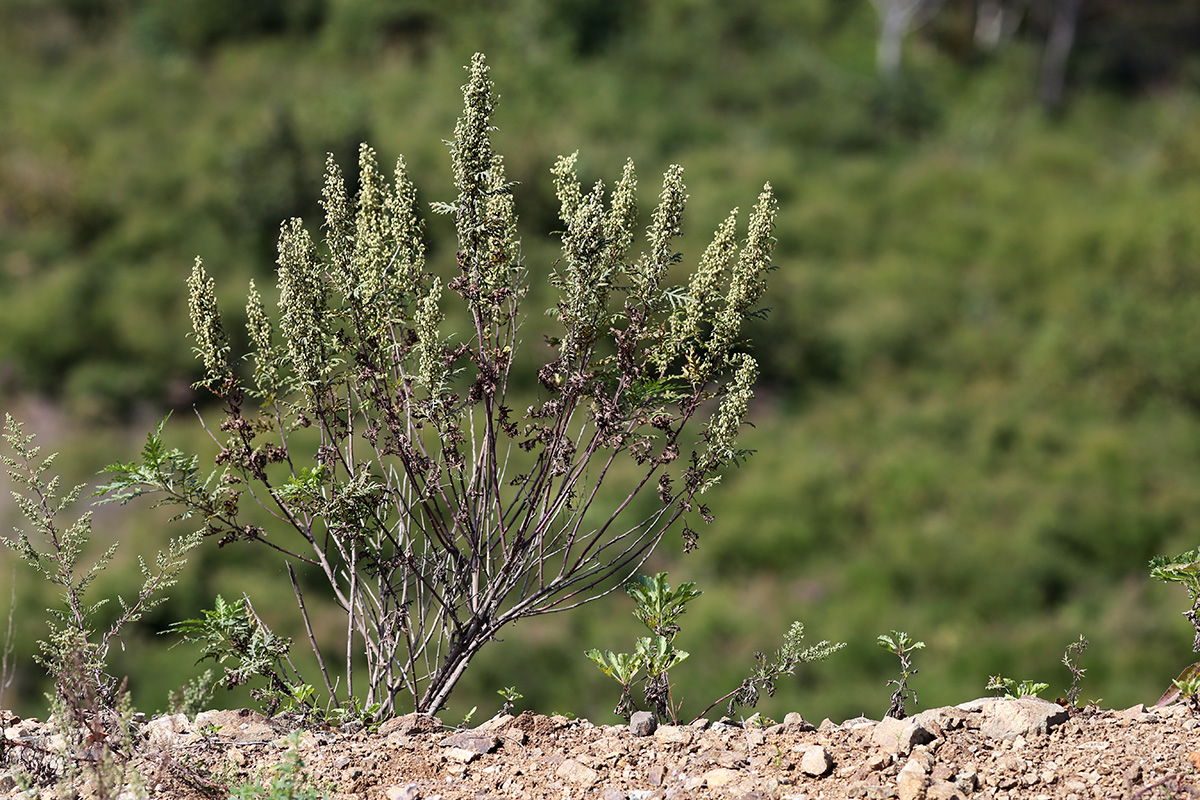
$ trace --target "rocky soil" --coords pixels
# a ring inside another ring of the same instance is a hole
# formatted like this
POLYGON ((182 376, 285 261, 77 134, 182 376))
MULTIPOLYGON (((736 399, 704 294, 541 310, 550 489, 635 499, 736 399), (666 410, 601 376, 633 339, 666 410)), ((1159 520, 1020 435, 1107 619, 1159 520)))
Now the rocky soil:
MULTIPOLYGON (((924 712, 904 720, 851 719, 839 725, 826 720, 816 727, 791 713, 780 724, 701 723, 685 726, 658 725, 636 714, 632 725, 598 725, 559 716, 502 715, 470 730, 450 730, 433 717, 412 715, 387 721, 376 730, 298 728, 286 718, 269 719, 249 710, 206 712, 191 722, 181 715, 156 718, 140 726, 125 779, 137 774, 146 796, 184 800, 228 797, 232 786, 273 781, 285 759, 299 756, 307 772, 336 800, 481 800, 485 798, 635 800, 682 798, 771 798, 777 800, 840 798, 1081 800, 1085 798, 1200 798, 1200 723, 1188 707, 1068 710, 1043 700, 1017 700, 988 699, 924 712)), ((4 744, 0 746, 0 798, 56 797, 49 785, 64 768, 61 743, 47 723, 0 714, 5 720, 4 744), (21 791, 21 773, 46 785, 21 791)), ((76 782, 83 797, 97 796, 84 768, 76 782)), ((79 759, 103 753, 103 742, 94 742, 79 759)), ((107 796, 129 798, 140 795, 118 787, 107 796)))

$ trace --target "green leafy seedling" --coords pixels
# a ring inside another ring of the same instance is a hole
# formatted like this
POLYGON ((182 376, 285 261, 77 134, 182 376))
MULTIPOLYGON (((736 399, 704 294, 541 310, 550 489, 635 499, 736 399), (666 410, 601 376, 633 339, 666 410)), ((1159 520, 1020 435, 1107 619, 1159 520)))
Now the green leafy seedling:
POLYGON ((1075 708, 1080 689, 1080 684, 1087 670, 1078 666, 1082 654, 1089 644, 1088 640, 1080 633, 1078 640, 1068 645, 1064 653, 1061 663, 1068 668, 1072 676, 1072 681, 1065 698, 1068 708, 1075 708))
POLYGON ((1149 565, 1151 576, 1165 582, 1175 582, 1183 585, 1191 601, 1191 607, 1182 613, 1191 624, 1195 632, 1192 651, 1200 653, 1200 547, 1180 554, 1172 558, 1159 555, 1152 558, 1149 565))
POLYGON ((640 659, 640 663, 651 678, 660 677, 673 667, 690 656, 688 652, 674 648, 666 637, 662 636, 639 638, 636 645, 636 656, 640 659))
POLYGON ((504 699, 504 703, 501 709, 501 714, 510 714, 512 713, 515 702, 523 698, 523 694, 517 692, 515 687, 507 687, 496 691, 504 699))
POLYGON ((592 660, 604 674, 621 684, 621 697, 613 712, 628 720, 636 708, 630 688, 642 668, 642 658, 639 654, 615 653, 610 650, 602 652, 595 648, 585 651, 585 656, 592 660))
POLYGON ((885 715, 897 719, 903 719, 907 716, 906 699, 911 696, 915 705, 919 702, 916 692, 907 685, 907 680, 918 672, 911 664, 911 652, 925 647, 925 642, 912 640, 906 632, 892 630, 890 634, 881 635, 876 639, 879 646, 898 656, 900 661, 901 677, 897 680, 889 680, 887 685, 895 685, 896 689, 892 695, 889 708, 885 715))
POLYGON ((699 596, 703 593, 695 588, 695 582, 685 582, 673 591, 667 581, 667 573, 658 573, 652 578, 640 575, 635 580, 626 585, 626 591, 637 605, 633 613, 650 631, 670 641, 680 629, 677 620, 685 612, 687 603, 699 596))
MULTIPOLYGON (((625 586, 626 591, 636 604, 635 615, 654 635, 638 638, 633 654, 592 649, 585 652, 601 671, 622 685, 622 697, 613 713, 628 720, 637 707, 631 693, 631 686, 644 669, 644 693, 646 701, 660 718, 679 722, 679 707, 672 704, 671 686, 668 675, 669 670, 689 657, 689 653, 675 648, 671 642, 679 631, 678 619, 684 613, 687 603, 702 594, 690 581, 672 590, 663 572, 651 578, 640 576, 625 586)), ((776 681, 786 675, 792 675, 799 664, 824 659, 846 645, 824 641, 809 647, 803 647, 803 624, 794 621, 785 635, 784 642, 771 662, 762 652, 755 652, 757 667, 739 685, 720 697, 704 709, 697 719, 719 704, 729 700, 729 715, 733 714, 735 705, 754 707, 762 690, 773 696, 776 681)))
POLYGON ((1197 704, 1197 696, 1200 692, 1200 662, 1196 662, 1182 670, 1178 677, 1172 681, 1172 685, 1160 698, 1156 703, 1155 707, 1162 707, 1181 699, 1188 701, 1195 709, 1200 710, 1197 704))
POLYGON ((1004 699, 1017 699, 1027 697, 1036 697, 1050 685, 1028 680, 1018 681, 997 675, 990 677, 986 689, 1001 692, 1004 699))

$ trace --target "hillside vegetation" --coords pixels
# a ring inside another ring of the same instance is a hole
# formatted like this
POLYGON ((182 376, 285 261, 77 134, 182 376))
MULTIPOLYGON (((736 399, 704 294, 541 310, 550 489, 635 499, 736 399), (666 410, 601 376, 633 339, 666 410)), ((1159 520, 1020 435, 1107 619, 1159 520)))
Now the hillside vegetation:
MULTIPOLYGON (((577 149, 583 182, 618 175, 627 156, 638 162, 645 210, 653 205, 654 177, 680 162, 692 197, 681 249, 693 264, 730 206, 747 211, 766 180, 781 200, 768 314, 752 333, 763 374, 743 444, 758 452, 710 495, 715 518, 694 554, 672 538, 650 566, 701 588, 676 642, 693 656, 672 673, 677 698, 698 709, 736 685, 758 650, 774 650, 792 619, 805 621, 810 638, 849 642, 847 649, 781 683, 763 713, 841 718, 886 710, 893 665, 874 637, 896 628, 925 641, 912 684, 926 707, 978 697, 992 673, 1047 682, 1060 695, 1070 678, 1058 660, 1080 633, 1090 639, 1082 697, 1117 706, 1153 700, 1191 659, 1183 593, 1149 582, 1148 558, 1197 545, 1200 495, 1200 12, 1181 0, 1139 14, 1117 1, 1084 3, 1062 108, 1047 114, 1035 91, 1047 22, 1034 11, 1005 45, 988 54, 972 46, 973 3, 951 2, 907 41, 901 75, 877 78, 875 9, 864 2, 579 2, 563 4, 330 0, 260 2, 252 14, 232 0, 11 0, 0 13, 0 374, 3 401, 59 458, 68 481, 90 480, 103 464, 131 458, 147 430, 173 408, 167 435, 196 448, 205 442, 189 409, 212 401, 196 390, 184 284, 196 254, 216 277, 226 310, 240 308, 248 279, 270 286, 280 221, 302 215, 314 230, 325 152, 350 167, 361 140, 373 144, 385 165, 403 153, 424 205, 452 198, 447 152, 470 54, 486 51, 500 95, 494 140, 516 188, 526 268, 547 275, 557 254, 553 159, 577 149)), ((497 708, 496 689, 516 685, 526 708, 606 719, 617 697, 582 651, 626 646, 636 628, 629 599, 617 593, 592 607, 517 626, 469 671, 446 716, 497 708)), ((196 654, 154 633, 246 590, 279 632, 302 639, 286 574, 260 574, 247 551, 205 545, 193 558, 174 594, 113 664, 130 675, 136 704, 151 711, 195 672, 196 654)), ((16 676, 3 704, 40 709, 40 674, 30 660, 50 596, 4 561, 0 575, 14 575, 16 676)), ((116 587, 178 527, 136 504, 98 518, 98 539, 125 543, 99 586, 116 587)), ((429 217, 429 262, 452 265, 449 221, 429 217)))

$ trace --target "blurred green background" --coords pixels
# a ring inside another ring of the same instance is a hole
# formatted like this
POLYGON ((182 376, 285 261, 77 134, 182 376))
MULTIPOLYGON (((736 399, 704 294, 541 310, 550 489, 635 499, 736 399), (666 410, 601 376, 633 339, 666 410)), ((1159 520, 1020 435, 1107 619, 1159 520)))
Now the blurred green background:
MULTIPOLYGON (((924 708, 979 697, 990 673, 1049 682, 1048 697, 1066 693, 1062 650, 1081 633, 1090 640, 1081 699, 1118 707, 1154 700, 1192 656, 1183 590, 1150 583, 1147 559, 1197 545, 1200 493, 1200 7, 1190 0, 924 1, 908 24, 898 67, 880 58, 881 19, 910 0, 560 0, 4 0, 0 8, 0 388, 3 405, 54 451, 67 481, 95 483, 101 465, 134 457, 146 432, 170 409, 169 443, 204 449, 192 407, 206 411, 188 333, 184 281, 197 254, 215 277, 233 331, 249 278, 270 286, 279 221, 298 214, 314 229, 325 152, 351 170, 358 142, 371 142, 385 165, 404 153, 424 202, 452 199, 447 151, 471 53, 486 51, 501 98, 494 141, 517 187, 527 266, 536 283, 553 261, 557 210, 549 169, 557 155, 579 149, 583 180, 616 179, 626 156, 638 163, 646 209, 668 164, 683 163, 691 197, 681 250, 691 266, 730 207, 748 208, 767 179, 782 200, 768 318, 753 330, 764 374, 744 444, 759 451, 710 497, 716 517, 690 555, 670 536, 650 566, 702 588, 675 643, 693 655, 673 672, 677 696, 693 714, 739 683, 758 650, 772 652, 792 619, 804 621, 810 638, 849 642, 830 662, 804 667, 759 706, 774 719, 793 709, 814 720, 885 712, 896 665, 874 637, 896 627, 925 642, 912 683, 924 708)), ((617 688, 581 655, 590 646, 628 651, 637 632, 630 599, 617 593, 585 610, 524 622, 482 653, 443 715, 454 722, 473 705, 490 717, 507 685, 525 695, 517 707, 610 721, 617 688)), ((196 672, 195 653, 158 634, 170 624, 247 590, 260 614, 306 649, 283 568, 251 549, 204 544, 168 602, 126 636, 111 662, 147 712, 196 672)), ((0 615, 16 600, 4 705, 33 714, 45 709, 43 674, 31 660, 54 595, 5 552, 0 555, 0 615)), ((98 581, 98 594, 136 591, 136 560, 188 529, 143 505, 97 510, 96 546, 122 541, 117 561, 98 581)), ((454 252, 445 219, 430 219, 431 262, 448 268, 454 252)), ((526 339, 536 336, 548 295, 535 287, 526 339)), ((320 625, 336 641, 338 617, 326 609, 320 625)), ((243 705, 246 697, 217 695, 215 705, 243 705)))

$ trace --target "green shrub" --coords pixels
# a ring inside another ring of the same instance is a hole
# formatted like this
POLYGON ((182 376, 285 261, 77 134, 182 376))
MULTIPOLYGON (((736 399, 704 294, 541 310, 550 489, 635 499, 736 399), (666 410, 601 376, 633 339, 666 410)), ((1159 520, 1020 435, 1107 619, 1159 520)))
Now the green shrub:
MULTIPOLYGON (((201 480, 192 460, 151 447, 140 464, 114 464, 111 497, 124 500, 149 491, 206 519, 208 535, 268 547, 288 562, 316 566, 347 616, 346 640, 366 649, 365 678, 347 656, 345 685, 339 695, 318 641, 311 639, 329 695, 339 704, 358 696, 392 714, 401 694, 419 711, 436 711, 480 648, 511 622, 593 601, 632 576, 674 524, 690 547, 697 537, 684 518, 689 511, 711 518, 701 496, 748 454, 736 445, 758 366, 744 350, 743 321, 757 314, 772 251, 775 202, 768 184, 758 197, 744 242, 738 245, 736 210, 721 225, 687 286, 668 283, 687 196, 680 166, 668 169, 640 258, 629 255, 636 234, 636 174, 630 161, 607 202, 602 182, 584 192, 572 156, 560 158, 553 169, 562 225, 562 258, 548 279, 560 296, 550 312, 560 328, 538 351, 537 395, 523 413, 510 407, 509 374, 518 359, 528 278, 517 233, 512 187, 490 142, 495 96, 483 56, 475 56, 450 150, 457 198, 432 208, 453 218, 457 236, 456 266, 445 279, 429 270, 414 189, 401 159, 389 184, 369 147, 361 147, 358 198, 348 199, 342 173, 330 156, 324 189, 325 247, 319 250, 298 218, 284 223, 279 239, 279 322, 274 324, 252 282, 246 312, 253 353, 247 364, 236 358, 215 297, 215 284, 198 259, 188 283, 197 355, 204 361, 206 385, 225 403, 224 448, 217 457, 218 474, 201 480), (615 507, 596 499, 613 463, 634 465, 615 507), (239 504, 252 498, 264 506, 278 524, 271 531, 246 521, 239 504), (640 518, 622 514, 639 495, 658 498, 640 518), (444 326, 448 316, 463 322, 452 335, 444 326)), ((307 614, 299 584, 293 580, 301 612, 307 614)))

